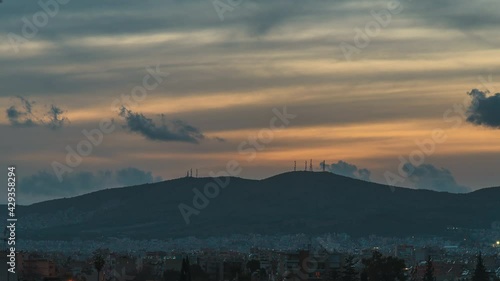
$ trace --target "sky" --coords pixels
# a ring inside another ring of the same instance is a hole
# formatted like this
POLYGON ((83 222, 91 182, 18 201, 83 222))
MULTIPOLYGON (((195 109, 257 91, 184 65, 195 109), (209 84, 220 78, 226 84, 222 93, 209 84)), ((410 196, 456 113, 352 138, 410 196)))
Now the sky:
MULTIPOLYGON (((258 179, 293 170, 295 160, 300 171, 311 158, 314 170, 320 171, 324 160, 326 171, 385 184, 452 192, 464 192, 500 185, 500 103, 500 42, 500 2, 493 0, 442 0, 402 1, 356 0, 317 1, 205 0, 88 1, 61 0, 21 1, 5 0, 0 5, 0 141, 1 166, 17 165, 19 203, 26 204, 56 198, 73 196, 101 189, 183 177, 189 169, 205 177, 226 171, 231 163, 240 165, 237 176, 258 179)), ((0 175, 0 180, 6 181, 6 172, 0 175)))

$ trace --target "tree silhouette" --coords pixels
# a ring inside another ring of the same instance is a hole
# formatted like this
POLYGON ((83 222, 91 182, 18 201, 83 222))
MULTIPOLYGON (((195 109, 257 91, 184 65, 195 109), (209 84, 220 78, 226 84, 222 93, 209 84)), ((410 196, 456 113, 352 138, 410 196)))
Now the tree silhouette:
POLYGON ((342 276, 341 280, 344 281, 354 281, 358 280, 358 274, 354 267, 355 263, 354 260, 354 256, 350 255, 345 259, 345 262, 342 268, 342 276))
POLYGON ((93 260, 94 268, 96 269, 98 274, 97 276, 97 280, 99 281, 100 279, 100 274, 105 264, 105 260, 103 255, 101 252, 97 251, 94 253, 93 260))
POLYGON ((418 273, 418 266, 414 265, 410 273, 410 281, 417 281, 418 273))
POLYGON ((473 281, 489 281, 489 279, 488 274, 484 265, 482 256, 481 252, 480 252, 477 258, 477 261, 476 266, 472 280, 473 281))
POLYGON ((367 271, 362 271, 360 275, 360 281, 368 281, 368 276, 366 272, 367 271))
POLYGON ((330 273, 330 280, 333 281, 337 281, 341 280, 341 273, 339 269, 335 268, 333 268, 330 273))
POLYGON ((426 264, 426 269, 424 277, 423 276, 423 281, 435 281, 434 273, 434 269, 432 259, 431 261, 431 256, 428 256, 428 258, 426 264))
POLYGON ((180 281, 191 281, 190 265, 188 257, 187 257, 182 260, 181 274, 179 280, 180 281))
POLYGON ((377 251, 374 251, 371 258, 367 259, 363 259, 362 262, 365 267, 363 270, 363 280, 374 281, 393 281, 397 280, 401 281, 405 281, 406 277, 404 271, 406 267, 404 261, 404 260, 396 258, 391 256, 383 257, 381 253, 377 251))
POLYGON ((163 274, 163 280, 166 281, 170 281, 177 280, 180 275, 180 272, 175 270, 165 270, 163 274))
POLYGON ((253 259, 247 262, 247 267, 250 271, 252 273, 260 269, 260 261, 258 260, 253 259))
POLYGON ((197 281, 204 281, 209 279, 209 275, 197 264, 192 264, 194 265, 190 265, 190 274, 193 280, 197 281))

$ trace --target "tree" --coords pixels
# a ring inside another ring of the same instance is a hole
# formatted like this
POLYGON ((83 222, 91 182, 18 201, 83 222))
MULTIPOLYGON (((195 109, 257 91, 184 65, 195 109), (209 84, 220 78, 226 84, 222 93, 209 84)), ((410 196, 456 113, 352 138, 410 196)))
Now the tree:
POLYGON ((373 251, 372 253, 372 257, 368 259, 363 259, 362 262, 363 266, 364 264, 364 269, 363 269, 361 274, 363 278, 363 280, 367 281, 370 280, 378 280, 380 274, 379 269, 382 257, 381 253, 377 251, 373 251))
POLYGON ((262 268, 258 270, 258 275, 260 279, 265 279, 267 277, 267 273, 266 269, 262 268))
POLYGON ((339 269, 335 268, 333 268, 330 273, 330 280, 333 281, 337 281, 341 280, 341 273, 339 269))
POLYGON ((342 268, 342 275, 341 280, 344 281, 354 281, 358 280, 358 274, 355 268, 354 267, 355 265, 354 256, 350 255, 345 259, 345 262, 342 268))
POLYGON ((164 271, 163 276, 163 280, 166 281, 175 281, 180 276, 180 272, 179 271, 171 270, 166 270, 168 271, 164 271))
POLYGON ((190 265, 190 274, 193 280, 196 281, 204 281, 209 279, 209 275, 197 264, 192 264, 194 265, 190 265))
POLYGON ((103 255, 100 251, 96 251, 95 253, 94 251, 93 260, 94 268, 96 269, 98 274, 97 279, 99 281, 100 279, 100 274, 105 264, 105 260, 103 255))
POLYGON ((227 278, 236 280, 250 280, 252 272, 248 273, 244 272, 243 267, 242 269, 241 264, 232 262, 224 262, 224 277, 227 278))
MULTIPOLYGON (((148 266, 146 266, 138 273, 133 277, 132 281, 137 281, 152 280, 156 280, 156 277, 152 267, 148 266)), ((127 280, 125 277, 123 280, 127 280)), ((173 280, 178 280, 176 279, 175 279, 173 280)), ((129 278, 128 280, 130 280, 129 278)), ((178 278, 178 275, 177 276, 178 278)))
POLYGON ((190 265, 188 257, 184 258, 186 259, 183 259, 181 268, 181 272, 180 276, 179 281, 191 281, 190 265))
POLYGON ((253 259, 249 261, 248 260, 246 267, 247 265, 247 267, 250 271, 252 273, 260 269, 260 261, 258 260, 253 259))
POLYGON ((484 265, 482 256, 481 252, 480 252, 477 258, 477 261, 476 266, 472 280, 473 281, 489 281, 488 272, 487 274, 486 268, 484 265))
MULTIPOLYGON (((192 264, 194 265, 190 265, 190 272, 189 274, 194 281, 204 281, 209 279, 209 275, 197 264, 192 264)), ((179 275, 180 277, 182 273, 180 271, 172 270, 167 270, 163 272, 163 280, 166 281, 175 281, 179 280, 179 275)))
POLYGON ((367 271, 362 271, 360 275, 360 281, 368 281, 368 276, 366 272, 367 271))
POLYGON ((410 273, 410 281, 417 281, 418 273, 418 266, 413 266, 410 273))
POLYGON ((435 281, 434 273, 434 269, 432 259, 431 261, 431 256, 428 256, 428 258, 426 264, 426 269, 424 277, 423 276, 423 281, 435 281))
POLYGON ((377 251, 374 251, 371 258, 362 260, 363 265, 365 266, 363 270, 363 280, 374 281, 396 281, 394 280, 402 281, 406 281, 405 270, 406 266, 404 260, 396 258, 391 256, 383 257, 381 253, 377 251))

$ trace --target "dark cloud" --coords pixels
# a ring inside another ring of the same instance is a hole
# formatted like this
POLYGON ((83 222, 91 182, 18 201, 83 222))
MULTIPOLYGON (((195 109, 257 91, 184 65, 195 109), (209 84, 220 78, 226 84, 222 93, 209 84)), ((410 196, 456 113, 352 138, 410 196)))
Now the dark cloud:
POLYGON ((154 182, 163 180, 159 177, 154 177, 151 172, 141 170, 133 167, 129 167, 114 172, 110 170, 101 170, 94 173, 86 171, 66 174, 60 182, 55 174, 44 170, 30 176, 21 179, 20 188, 21 194, 33 195, 45 197, 50 196, 56 197, 73 196, 90 192, 105 188, 136 185, 154 182))
POLYGON ((358 169, 357 165, 350 164, 344 161, 341 160, 336 163, 330 164, 326 164, 326 170, 335 174, 336 174, 349 177, 367 181, 370 181, 371 172, 367 169, 358 169))
POLYGON ((63 116, 64 111, 60 108, 54 105, 50 105, 49 111, 40 118, 33 111, 35 104, 35 102, 22 97, 18 95, 17 99, 19 99, 21 106, 11 105, 6 111, 6 115, 12 127, 29 127, 44 126, 51 129, 55 130, 61 128, 70 121, 67 118, 63 116))
POLYGON ((470 188, 458 184, 450 171, 444 168, 437 168, 430 164, 423 164, 419 166, 415 166, 409 163, 406 163, 403 168, 408 174, 408 180, 416 186, 414 187, 421 189, 425 189, 455 193, 460 193, 471 192, 470 188))
POLYGON ((472 91, 468 93, 472 98, 472 100, 467 112, 467 121, 474 124, 486 126, 496 128, 500 128, 500 93, 488 96, 489 92, 484 92, 477 89, 473 89, 472 91))
POLYGON ((51 105, 48 113, 46 116, 47 122, 46 120, 45 125, 52 129, 58 129, 63 127, 69 120, 65 117, 62 116, 64 112, 63 110, 56 106, 52 105, 51 105))
POLYGON ((219 142, 226 142, 226 139, 219 137, 214 137, 215 140, 219 142))
POLYGON ((160 116, 160 124, 156 124, 152 119, 148 118, 141 113, 132 112, 132 111, 124 107, 122 107, 119 115, 125 119, 126 123, 125 128, 129 129, 132 132, 138 133, 151 140, 164 141, 175 141, 182 142, 197 143, 205 138, 202 132, 198 129, 180 120, 176 120, 168 121, 162 113, 160 116))
POLYGON ((32 109, 34 102, 30 102, 30 101, 20 96, 16 97, 21 101, 21 109, 14 105, 12 105, 6 110, 6 114, 8 119, 10 123, 13 127, 33 127, 38 125, 33 116, 32 109))

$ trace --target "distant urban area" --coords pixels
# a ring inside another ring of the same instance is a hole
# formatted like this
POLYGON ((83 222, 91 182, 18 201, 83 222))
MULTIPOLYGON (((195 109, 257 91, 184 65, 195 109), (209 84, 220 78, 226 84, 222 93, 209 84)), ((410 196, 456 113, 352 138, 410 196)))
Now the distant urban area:
MULTIPOLYGON (((339 281, 372 280, 422 280, 426 281, 463 280, 500 280, 500 230, 472 230, 450 227, 448 237, 429 236, 400 238, 381 237, 373 235, 366 237, 352 237, 346 234, 327 234, 313 237, 303 234, 279 236, 257 235, 235 235, 228 237, 197 238, 193 237, 164 240, 132 240, 124 238, 107 238, 100 241, 75 240, 71 241, 19 241, 16 274, 10 273, 0 279, 10 281, 200 281, 270 281, 293 280, 339 281)), ((2 253, 3 258, 9 253, 2 253)))

